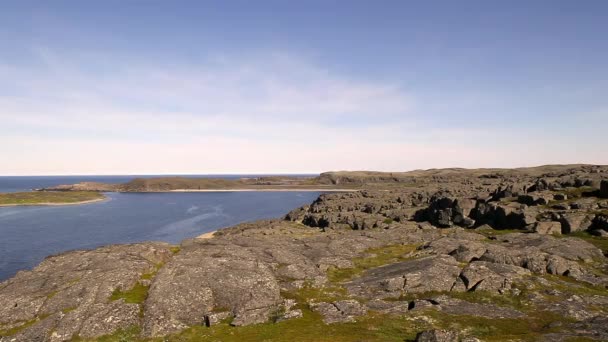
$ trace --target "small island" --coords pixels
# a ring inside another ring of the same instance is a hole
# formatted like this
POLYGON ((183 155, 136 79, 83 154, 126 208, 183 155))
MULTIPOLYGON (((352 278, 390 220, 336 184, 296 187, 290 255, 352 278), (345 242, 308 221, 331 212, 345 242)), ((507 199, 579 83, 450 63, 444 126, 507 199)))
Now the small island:
POLYGON ((0 193, 0 207, 13 206, 26 206, 55 205, 73 205, 91 203, 105 200, 106 198, 102 193, 93 191, 35 191, 31 192, 0 193))

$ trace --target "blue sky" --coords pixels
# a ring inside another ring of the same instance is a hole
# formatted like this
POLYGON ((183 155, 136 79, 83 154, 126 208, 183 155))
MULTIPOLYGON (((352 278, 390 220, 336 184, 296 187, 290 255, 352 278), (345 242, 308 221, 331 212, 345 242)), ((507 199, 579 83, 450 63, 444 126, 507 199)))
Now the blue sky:
POLYGON ((608 1, 581 1, 74 1, 5 1, 0 7, 0 174, 245 173, 317 172, 340 169, 403 170, 437 167, 507 167, 559 163, 585 163, 608 164, 608 38, 608 1))

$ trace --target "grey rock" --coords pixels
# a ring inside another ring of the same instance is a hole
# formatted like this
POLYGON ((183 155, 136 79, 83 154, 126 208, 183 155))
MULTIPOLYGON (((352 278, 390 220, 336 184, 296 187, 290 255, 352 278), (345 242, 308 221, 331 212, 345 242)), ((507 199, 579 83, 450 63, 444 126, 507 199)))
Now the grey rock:
POLYGON ((310 306, 313 311, 322 315, 324 323, 329 324, 347 322, 353 322, 357 319, 354 317, 363 315, 367 312, 367 308, 355 300, 343 300, 332 303, 323 302, 317 303, 311 303, 310 306))
POLYGON ((366 272, 360 277, 346 284, 347 290, 354 295, 366 298, 379 299, 384 298, 397 297, 402 293, 419 293, 433 291, 449 291, 460 273, 461 269, 460 265, 453 257, 445 255, 438 255, 407 261, 392 264, 370 270, 366 272))
POLYGON ((533 230, 535 233, 542 234, 561 234, 562 232, 562 224, 559 222, 552 221, 550 222, 537 222, 534 226, 533 230))
POLYGON ((227 319, 232 316, 232 313, 228 311, 223 311, 225 312, 219 312, 211 313, 207 315, 204 316, 204 322, 207 327, 212 326, 217 324, 226 319, 227 319))
POLYGON ((583 213, 567 213, 562 215, 561 221, 562 227, 562 233, 567 234, 579 231, 584 231, 591 227, 593 223, 593 216, 583 213))
MULTIPOLYGON (((511 289, 512 284, 526 276, 530 276, 530 271, 521 267, 512 265, 500 264, 481 261, 475 261, 466 266, 461 273, 459 278, 462 282, 462 291, 487 291, 503 293, 511 289)), ((454 285, 459 287, 459 281, 454 285)))
POLYGON ((445 330, 433 329, 435 330, 430 330, 422 332, 417 334, 415 341, 418 342, 458 342, 459 338, 458 332, 449 330, 445 330))
POLYGON ((47 340, 52 331, 58 340, 68 340, 77 335, 86 338, 94 338, 101 335, 109 334, 116 330, 139 324, 140 305, 126 303, 122 300, 109 300, 115 291, 126 291, 132 288, 144 274, 153 271, 157 264, 170 260, 172 256, 169 243, 144 243, 140 244, 109 246, 90 251, 77 251, 65 253, 47 258, 38 266, 31 271, 20 272, 14 278, 0 284, 0 326, 34 320, 38 317, 48 317, 12 336, 17 341, 26 341, 47 340))

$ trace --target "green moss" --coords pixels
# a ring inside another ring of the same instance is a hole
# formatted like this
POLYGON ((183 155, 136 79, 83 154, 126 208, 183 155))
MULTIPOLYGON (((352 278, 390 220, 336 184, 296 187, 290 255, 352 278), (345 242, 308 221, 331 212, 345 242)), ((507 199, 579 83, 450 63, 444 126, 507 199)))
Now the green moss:
POLYGON ((104 195, 98 192, 76 191, 61 191, 57 192, 37 191, 31 192, 5 193, 0 193, 0 205, 28 205, 45 204, 49 203, 54 204, 65 204, 104 199, 104 195))
POLYGON ((123 299, 127 303, 131 303, 142 304, 145 300, 147 298, 149 287, 143 285, 139 282, 136 282, 134 286, 130 289, 126 291, 121 291, 120 289, 116 289, 111 295, 110 300, 116 300, 123 299))
POLYGON ((324 302, 330 302, 347 298, 347 291, 343 287, 335 285, 336 286, 326 286, 319 288, 314 287, 307 285, 295 291, 285 292, 281 292, 281 294, 284 298, 297 300, 296 301, 303 305, 311 301, 324 302))
POLYGON ((132 326, 125 329, 120 329, 111 334, 98 337, 93 339, 89 339, 83 338, 76 336, 71 339, 72 342, 123 342, 146 341, 139 337, 140 333, 140 328, 137 326, 132 326))
POLYGON ((386 224, 391 224, 395 221, 391 218, 387 218, 383 220, 383 223, 386 224))
POLYGON ((174 246, 170 247, 170 252, 171 250, 172 254, 176 254, 180 252, 181 251, 181 247, 179 246, 174 246))
POLYGON ((596 192, 598 190, 592 187, 584 186, 585 187, 573 188, 568 188, 564 190, 560 191, 560 193, 567 195, 569 199, 572 198, 579 198, 583 197, 588 194, 592 194, 596 192))
POLYGON ((5 336, 10 336, 14 335, 31 326, 38 322, 43 320, 49 316, 49 314, 45 314, 37 317, 31 320, 23 322, 21 325, 14 327, 6 329, 0 329, 0 337, 5 336))
POLYGON ((487 230, 476 230, 475 233, 478 233, 487 237, 491 239, 500 236, 508 234, 517 233, 528 233, 527 231, 515 229, 499 229, 501 230, 493 229, 489 229, 487 230))
POLYGON ((307 309, 303 309, 303 317, 275 323, 267 323, 241 327, 232 327, 225 323, 219 324, 208 328, 200 326, 194 326, 178 334, 154 341, 210 341, 237 342, 246 341, 250 342, 263 341, 289 342, 296 341, 337 341, 402 341, 415 338, 416 332, 426 327, 426 324, 414 323, 403 317, 385 315, 372 313, 358 319, 356 323, 342 323, 327 325, 322 322, 321 316, 307 309))
POLYGON ((608 290, 605 288, 600 286, 596 286, 582 282, 580 282, 570 277, 557 275, 551 275, 547 274, 542 277, 552 282, 550 286, 543 286, 544 288, 549 289, 554 289, 564 293, 570 294, 583 295, 591 295, 608 296, 608 290))
POLYGON ((506 294, 502 295, 488 291, 478 291, 458 292, 454 291, 450 292, 446 291, 427 291, 429 292, 415 293, 405 293, 398 298, 392 300, 395 301, 410 301, 418 299, 427 299, 437 297, 443 295, 467 301, 472 303, 489 304, 517 309, 518 310, 523 310, 527 307, 522 300, 525 296, 515 296, 506 294))
POLYGON ((403 245, 392 245, 376 248, 371 248, 366 251, 367 257, 357 258, 353 259, 354 267, 341 269, 335 268, 330 268, 327 273, 329 280, 333 282, 342 282, 350 279, 360 274, 368 269, 388 264, 402 261, 410 259, 411 257, 410 253, 416 250, 417 246, 415 245, 403 245))
POLYGON ((66 308, 60 311, 62 311, 62 313, 66 314, 75 310, 77 308, 75 307, 68 307, 70 308, 66 308))
POLYGON ((530 313, 525 317, 519 318, 488 318, 479 316, 457 315, 448 314, 435 310, 431 309, 423 311, 425 315, 431 317, 434 321, 434 325, 446 329, 450 329, 460 331, 466 331, 471 335, 482 339, 485 341, 504 341, 508 340, 527 341, 537 341, 542 334, 559 331, 555 328, 550 328, 549 324, 555 322, 571 322, 571 320, 553 312, 541 311, 530 313))
POLYGON ((565 342, 597 342, 598 340, 588 337, 584 337, 579 336, 575 337, 570 337, 565 339, 565 342))

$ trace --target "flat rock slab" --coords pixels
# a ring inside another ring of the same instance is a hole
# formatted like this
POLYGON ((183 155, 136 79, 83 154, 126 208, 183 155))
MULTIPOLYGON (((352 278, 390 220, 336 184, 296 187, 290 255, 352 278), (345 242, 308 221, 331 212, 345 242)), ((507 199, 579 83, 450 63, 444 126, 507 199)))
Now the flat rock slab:
POLYGON ((354 295, 372 299, 379 298, 398 297, 404 293, 420 293, 432 291, 450 291, 459 275, 461 271, 461 266, 453 257, 446 255, 438 255, 395 263, 372 269, 366 272, 360 277, 353 280, 345 285, 349 292, 354 295))

